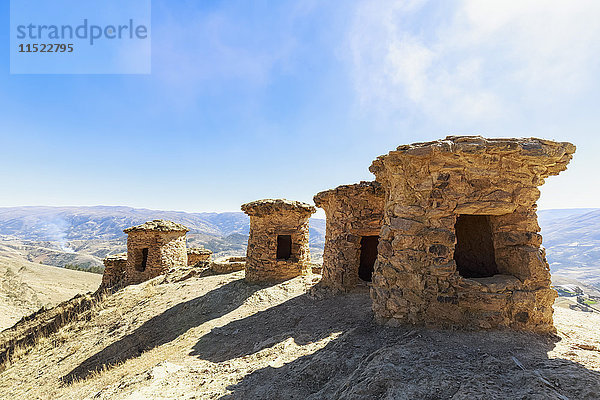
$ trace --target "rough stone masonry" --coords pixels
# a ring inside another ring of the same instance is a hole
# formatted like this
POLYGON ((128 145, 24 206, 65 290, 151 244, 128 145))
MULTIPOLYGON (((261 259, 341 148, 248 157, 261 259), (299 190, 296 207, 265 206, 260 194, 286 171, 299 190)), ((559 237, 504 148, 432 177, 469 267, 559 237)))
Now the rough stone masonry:
POLYGON ((188 266, 194 266, 201 262, 207 262, 211 260, 212 251, 207 249, 201 248, 188 248, 187 251, 188 266))
POLYGON ((250 216, 250 232, 248 243, 245 270, 245 279, 250 282, 274 282, 286 280, 307 273, 310 268, 309 235, 309 218, 316 211, 315 207, 301 202, 282 199, 265 199, 243 204, 240 209, 250 216))
POLYGON ((346 291, 353 288, 362 281, 371 281, 372 274, 377 254, 377 245, 383 217, 384 195, 383 187, 378 182, 361 182, 357 184, 340 186, 334 189, 321 192, 314 196, 314 201, 317 206, 324 209, 326 214, 326 234, 323 261, 322 277, 320 286, 339 291, 346 291))
POLYGON ((375 316, 379 321, 477 329, 504 327, 541 332, 553 332, 552 305, 557 293, 550 288, 550 273, 543 248, 536 212, 536 202, 541 194, 538 188, 546 178, 565 170, 575 151, 574 144, 537 139, 487 139, 477 136, 450 136, 443 140, 402 146, 376 159, 370 168, 386 192, 383 223, 381 231, 371 293, 375 316))
POLYGON ((103 261, 104 269, 100 290, 117 286, 122 286, 124 283, 125 272, 127 260, 127 253, 122 253, 120 254, 106 256, 103 261))
POLYGON ((180 224, 164 220, 154 220, 143 224, 125 229, 124 233, 128 234, 127 243, 127 259, 125 271, 125 285, 140 283, 165 273, 171 268, 187 265, 186 234, 189 229, 180 224))

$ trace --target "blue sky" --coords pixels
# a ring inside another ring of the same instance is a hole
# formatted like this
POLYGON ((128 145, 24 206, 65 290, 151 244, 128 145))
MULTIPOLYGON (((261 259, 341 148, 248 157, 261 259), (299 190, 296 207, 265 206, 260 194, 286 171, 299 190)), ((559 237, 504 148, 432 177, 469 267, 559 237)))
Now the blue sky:
POLYGON ((579 148, 567 172, 548 179, 542 189, 541 208, 600 207, 600 190, 596 184, 597 156, 600 152, 600 3, 596 1, 401 1, 152 1, 152 73, 148 75, 9 75, 9 2, 3 3, 0 75, 0 206, 35 205, 122 205, 158 209, 194 211, 238 211, 240 203, 270 196, 309 201, 316 192, 343 184, 374 179, 367 169, 374 158, 402 144, 440 138, 453 134, 479 134, 490 137, 532 136, 574 142, 579 148))

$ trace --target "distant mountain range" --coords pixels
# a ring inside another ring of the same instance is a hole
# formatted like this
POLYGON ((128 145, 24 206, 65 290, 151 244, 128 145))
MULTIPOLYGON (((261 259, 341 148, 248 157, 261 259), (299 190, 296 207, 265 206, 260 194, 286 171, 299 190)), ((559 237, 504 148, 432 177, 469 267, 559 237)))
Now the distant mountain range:
POLYGON ((546 248, 547 256, 552 272, 588 283, 600 288, 600 209, 565 209, 561 210, 543 210, 538 212, 540 226, 542 227, 543 243, 546 248))
MULTIPOLYGON (((249 230, 249 218, 243 212, 211 213, 193 213, 139 209, 128 207, 97 206, 93 207, 22 207, 0 208, 0 252, 17 252, 27 260, 61 267, 68 263, 86 266, 101 265, 101 259, 108 254, 125 250, 125 236, 122 229, 154 219, 166 219, 189 226, 188 242, 190 246, 203 246, 214 251, 216 256, 223 256, 244 254, 249 230)), ((538 215, 548 259, 553 272, 599 286, 600 282, 600 209, 559 209, 538 211, 538 215)), ((313 259, 318 262, 322 255, 325 233, 325 219, 311 219, 310 241, 313 259)))
POLYGON ((22 207, 0 208, 0 234, 8 235, 29 240, 58 241, 101 239, 111 240, 124 237, 123 229, 154 219, 164 219, 183 224, 190 228, 191 232, 217 236, 226 236, 233 233, 248 234, 248 218, 243 212, 217 213, 190 213, 170 211, 162 211, 124 207, 93 206, 95 207, 22 207))
MULTIPOLYGON (((21 239, 47 241, 65 242, 72 240, 81 240, 102 239, 111 240, 126 237, 122 229, 155 219, 164 219, 183 224, 189 228, 191 233, 196 233, 214 236, 225 237, 234 234, 249 235, 249 219, 247 215, 241 212, 209 213, 191 213, 172 211, 164 211, 115 206, 94 206, 92 207, 20 207, 0 208, 0 234, 13 236, 21 239)), ((325 220, 317 219, 310 219, 315 241, 324 241, 325 220)))
MULTIPOLYGON (((124 251, 126 239, 123 229, 154 219, 164 219, 183 224, 189 228, 188 239, 188 246, 203 246, 215 252, 215 256, 243 255, 245 251, 249 230, 249 217, 241 212, 211 213, 193 213, 153 210, 116 206, 95 206, 93 207, 20 207, 0 208, 0 254, 4 251, 17 252, 29 261, 58 266, 73 264, 84 266, 101 265, 101 259, 108 254, 124 251)), ((311 219, 310 240, 314 261, 319 261, 322 254, 325 232, 325 219, 311 219)))

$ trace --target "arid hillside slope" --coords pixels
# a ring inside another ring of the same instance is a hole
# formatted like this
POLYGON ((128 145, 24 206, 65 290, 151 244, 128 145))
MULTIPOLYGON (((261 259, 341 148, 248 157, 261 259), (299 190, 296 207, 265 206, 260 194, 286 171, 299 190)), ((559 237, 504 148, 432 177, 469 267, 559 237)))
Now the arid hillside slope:
POLYGON ((97 304, 86 317, 73 321, 28 350, 19 352, 0 374, 0 399, 212 399, 476 399, 597 399, 600 392, 600 315, 556 307, 558 335, 550 337, 514 332, 462 332, 429 330, 411 327, 382 327, 373 322, 366 288, 347 295, 316 299, 307 294, 316 279, 312 277, 298 278, 273 286, 249 285, 242 279, 243 272, 203 277, 184 270, 118 291, 97 304))
POLYGON ((101 280, 101 275, 42 265, 26 261, 17 256, 0 256, 0 330, 8 328, 24 316, 36 311, 43 306, 49 307, 71 298, 77 294, 97 290, 101 280))

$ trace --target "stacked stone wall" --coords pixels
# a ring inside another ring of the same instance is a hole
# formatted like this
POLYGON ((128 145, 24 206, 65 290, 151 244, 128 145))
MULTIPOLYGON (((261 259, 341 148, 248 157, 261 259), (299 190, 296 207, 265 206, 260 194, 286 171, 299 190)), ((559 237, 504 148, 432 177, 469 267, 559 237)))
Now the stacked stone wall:
POLYGON ((310 262, 309 239, 309 216, 316 211, 314 207, 303 203, 284 200, 262 200, 242 205, 242 210, 250 215, 250 231, 245 268, 246 274, 245 279, 251 282, 274 282, 286 280, 309 272, 311 266, 310 262), (277 239, 279 235, 290 235, 292 243, 291 250, 291 255, 289 259, 277 259, 277 239))
POLYGON ((319 193, 314 198, 315 204, 325 210, 326 216, 326 234, 323 261, 321 285, 337 290, 346 291, 353 288, 359 283, 360 244, 362 236, 379 236, 382 224, 385 193, 380 184, 376 182, 362 182, 358 184, 341 186, 337 188, 319 193))
POLYGON ((211 259, 212 251, 206 249, 200 248, 188 248, 187 253, 188 265, 191 266, 198 264, 200 262, 210 261, 211 259))
POLYGON ((374 313, 379 320, 447 327, 458 327, 474 329, 504 327, 542 332, 553 331, 552 306, 557 293, 550 288, 550 272, 541 243, 535 205, 540 195, 538 188, 548 176, 555 175, 565 169, 575 150, 573 144, 534 139, 486 139, 479 137, 449 137, 440 141, 403 146, 374 161, 370 169, 384 187, 387 195, 371 294, 374 313), (468 279, 459 275, 454 257, 456 241, 455 223, 459 215, 486 215, 490 225, 496 262, 499 274, 489 277, 468 279))
POLYGON ((126 264, 127 262, 127 253, 108 256, 103 260, 104 270, 101 284, 100 288, 102 289, 120 286, 124 284, 126 264))
POLYGON ((165 273, 170 269, 179 266, 185 266, 188 264, 186 246, 186 237, 185 232, 178 231, 174 232, 169 232, 146 230, 129 232, 127 243, 127 263, 125 277, 127 284, 135 284, 143 282, 165 273), (148 255, 145 269, 141 272, 141 268, 144 248, 148 248, 148 255))

